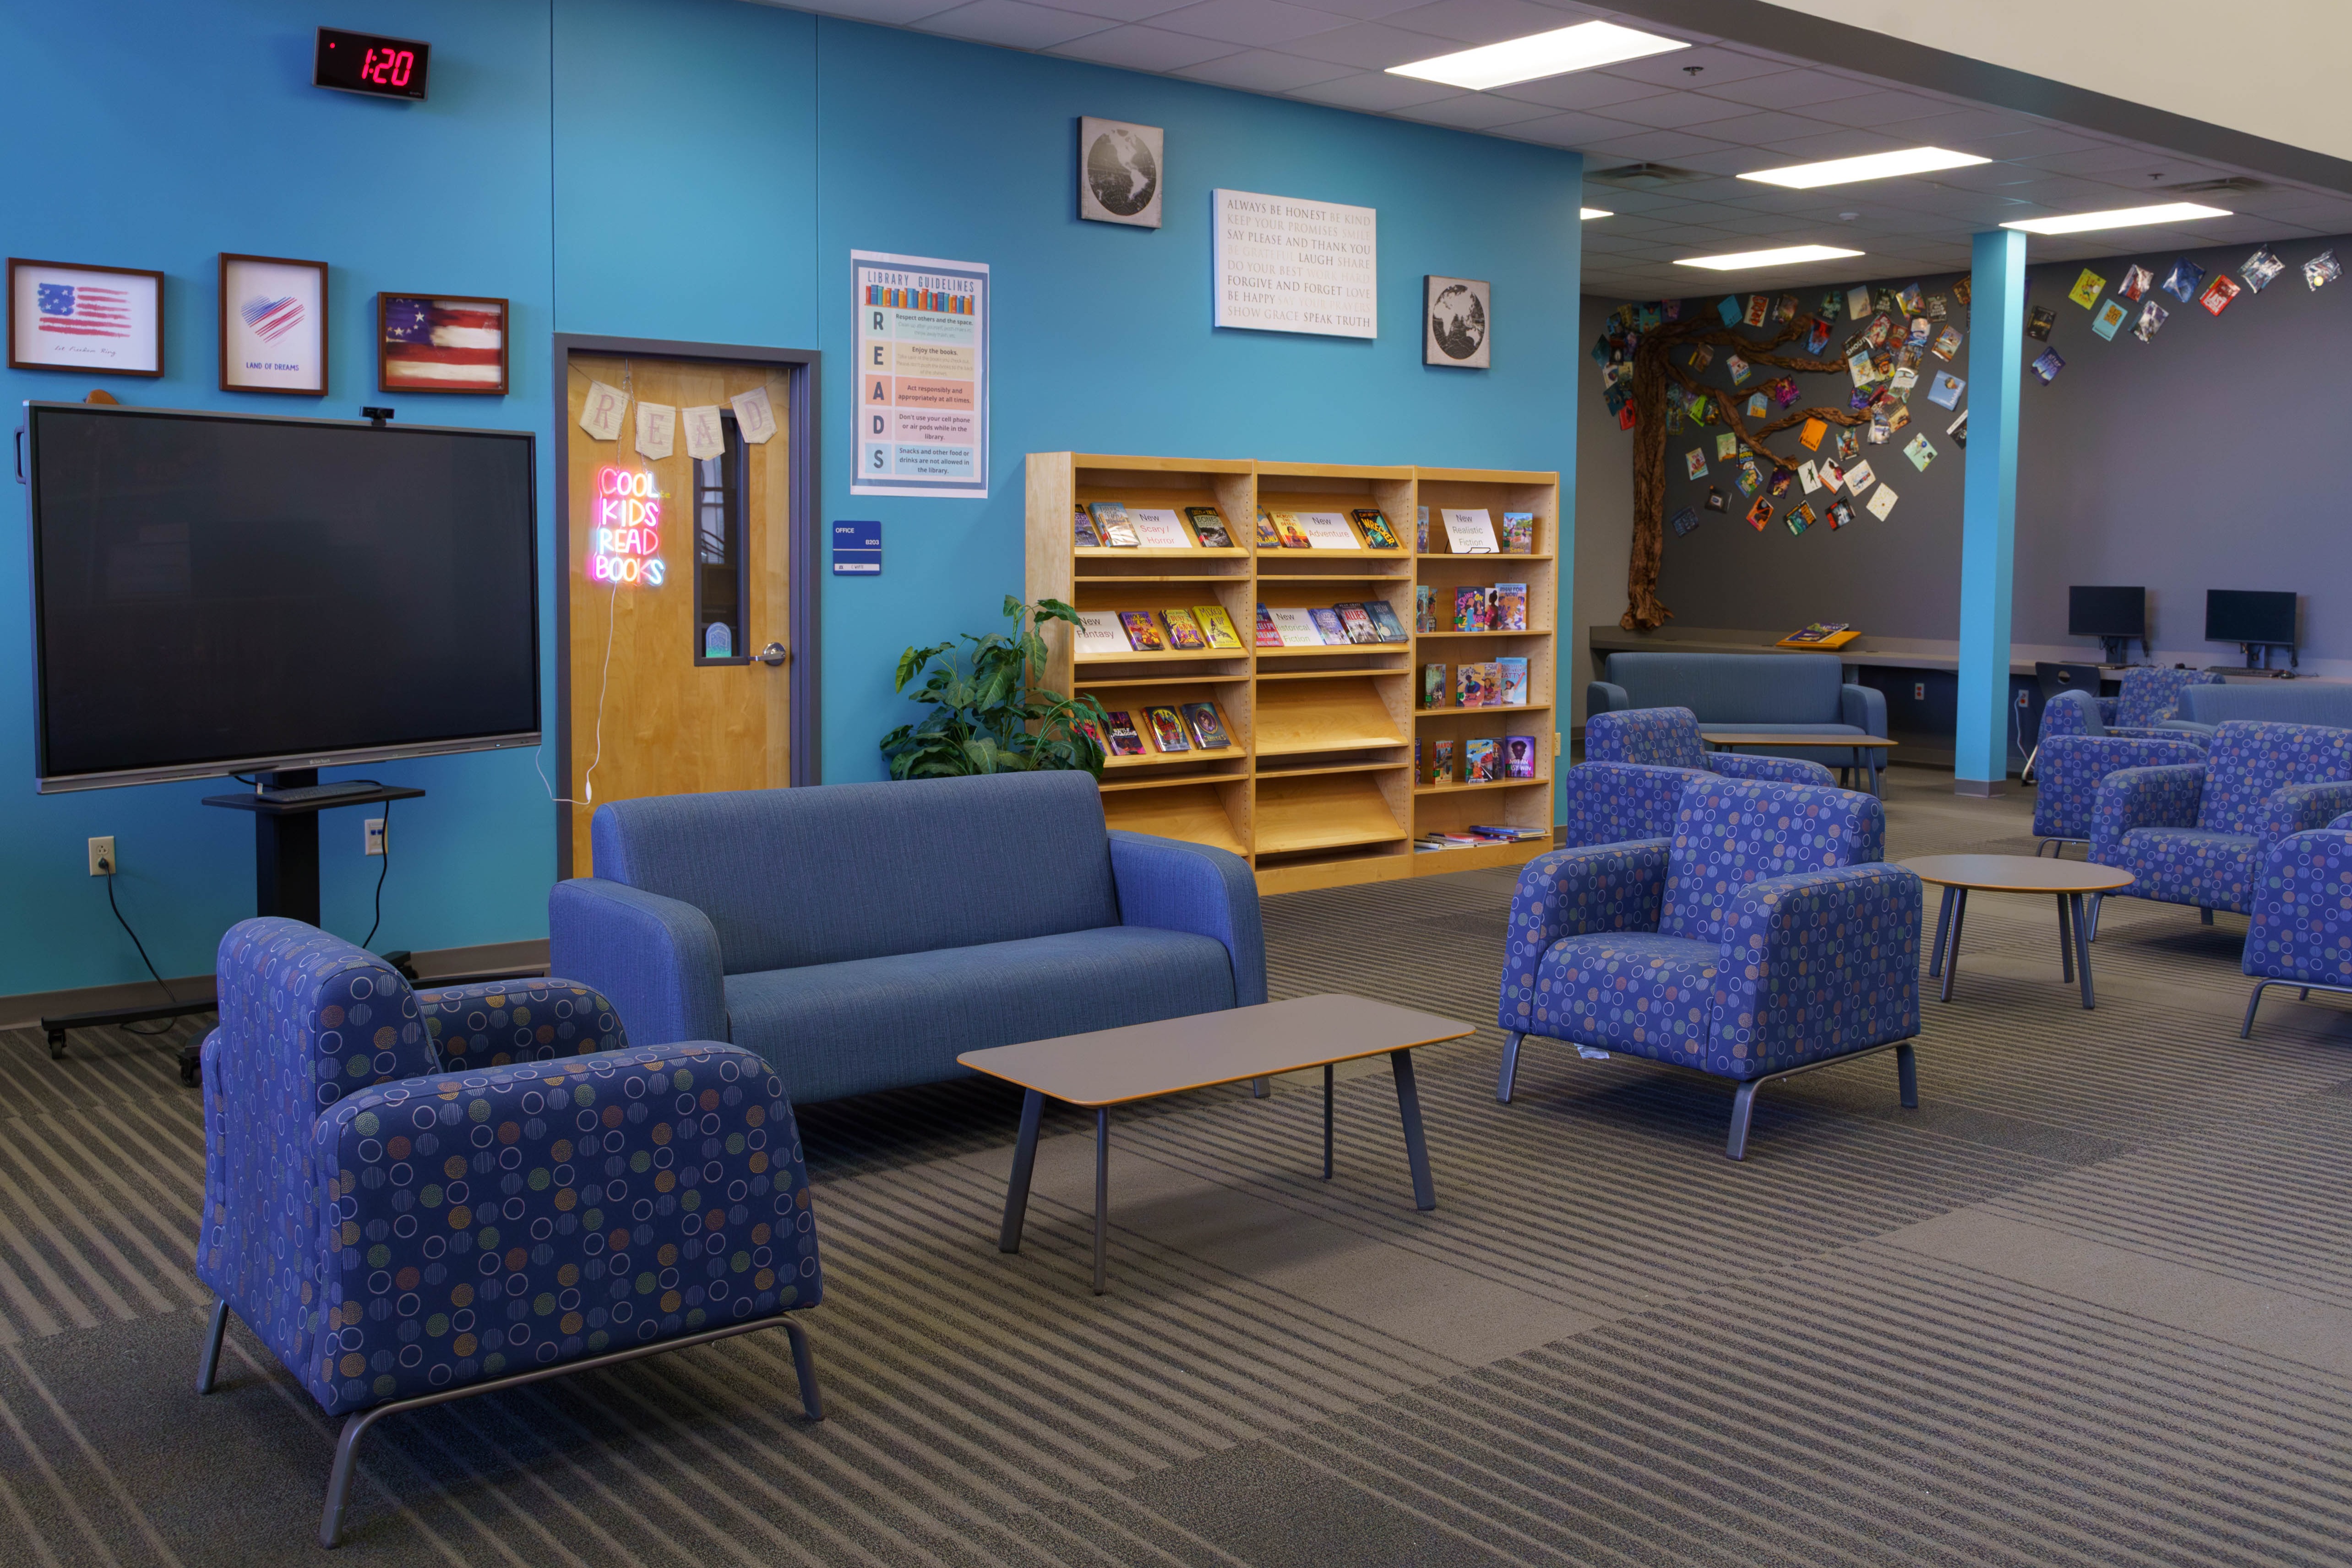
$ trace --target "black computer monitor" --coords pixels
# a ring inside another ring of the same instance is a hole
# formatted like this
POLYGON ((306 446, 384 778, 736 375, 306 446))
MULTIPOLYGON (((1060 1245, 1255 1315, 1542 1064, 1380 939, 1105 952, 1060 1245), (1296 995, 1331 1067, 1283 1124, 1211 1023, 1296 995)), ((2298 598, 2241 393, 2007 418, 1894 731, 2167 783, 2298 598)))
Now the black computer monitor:
POLYGON ((2099 637, 2107 650, 2110 662, 2120 662, 2130 639, 2138 638, 2146 645, 2146 588, 2142 586, 2076 586, 2069 588, 2069 636, 2099 637))
POLYGON ((2213 590, 2208 590, 2204 640, 2242 644, 2249 649, 2248 665, 2254 663, 2254 650, 2261 648, 2265 668, 2269 647, 2293 647, 2296 645, 2297 595, 2289 591, 2213 590))

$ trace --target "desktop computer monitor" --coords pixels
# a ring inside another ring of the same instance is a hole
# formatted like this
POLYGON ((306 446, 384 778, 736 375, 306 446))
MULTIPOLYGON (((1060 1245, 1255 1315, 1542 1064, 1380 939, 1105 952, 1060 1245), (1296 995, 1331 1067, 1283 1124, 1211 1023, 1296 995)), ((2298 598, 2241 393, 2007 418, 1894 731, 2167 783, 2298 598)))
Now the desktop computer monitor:
POLYGON ((2146 644, 2146 590, 2144 586, 2077 586, 2069 588, 2069 636, 2098 637, 2108 651, 2110 662, 2121 662, 2120 654, 2127 652, 2128 640, 2137 638, 2146 644))
POLYGON ((2214 590, 2208 590, 2204 637, 2207 641, 2237 643, 2248 647, 2250 667, 2253 649, 2262 649, 2265 668, 2270 647, 2294 647, 2297 640, 2297 595, 2292 591, 2214 590))

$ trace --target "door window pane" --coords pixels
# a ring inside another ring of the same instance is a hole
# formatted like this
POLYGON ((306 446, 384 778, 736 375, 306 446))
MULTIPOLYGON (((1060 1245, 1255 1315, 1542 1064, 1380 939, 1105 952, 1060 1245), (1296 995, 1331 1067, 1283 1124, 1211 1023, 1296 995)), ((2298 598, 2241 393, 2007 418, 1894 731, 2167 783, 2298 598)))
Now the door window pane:
POLYGON ((696 662, 743 664, 748 658, 746 616, 750 576, 746 556, 748 468, 746 450, 731 411, 721 412, 724 446, 719 456, 692 461, 696 662))

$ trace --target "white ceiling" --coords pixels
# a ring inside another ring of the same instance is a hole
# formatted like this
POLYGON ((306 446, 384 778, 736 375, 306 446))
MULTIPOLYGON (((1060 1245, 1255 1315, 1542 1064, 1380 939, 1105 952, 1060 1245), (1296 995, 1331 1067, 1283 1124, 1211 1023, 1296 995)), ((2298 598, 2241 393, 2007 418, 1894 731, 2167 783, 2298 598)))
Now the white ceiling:
MULTIPOLYGON (((2016 218, 2147 204, 2168 187, 2249 174, 2084 128, 1901 85, 1830 62, 1808 61, 1570 0, 793 0, 793 7, 1577 151, 1587 158, 1586 203, 1616 215, 1584 224, 1583 291, 1620 298, 1707 293, 1725 286, 1861 280, 1967 269, 1970 235, 2016 218), (1385 74, 1385 68, 1593 19, 1611 19, 1695 46, 1625 64, 1479 92, 1385 74), (1939 145, 1994 160, 1969 169, 1813 191, 1790 191, 1733 178, 1738 173, 1922 144, 1939 145), (1672 266, 1675 258, 1804 244, 1861 249, 1863 258, 1773 271, 1714 274, 1672 266), (1649 191, 1613 187, 1591 176, 1634 162, 1662 163, 1714 177, 1649 191)), ((2181 226, 2029 239, 2031 259, 2046 261, 2352 233, 2352 196, 2266 179, 2265 189, 2196 197, 2236 216, 2181 226)))

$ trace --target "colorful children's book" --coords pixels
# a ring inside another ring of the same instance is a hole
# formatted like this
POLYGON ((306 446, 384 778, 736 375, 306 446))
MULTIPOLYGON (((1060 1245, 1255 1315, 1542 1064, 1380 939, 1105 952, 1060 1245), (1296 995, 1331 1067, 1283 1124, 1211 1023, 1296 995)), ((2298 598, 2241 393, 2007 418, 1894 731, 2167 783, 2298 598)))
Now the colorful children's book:
POLYGON ((1262 549, 1283 548, 1284 542, 1269 513, 1261 508, 1256 514, 1256 531, 1258 546, 1262 549))
POLYGON ((1434 633, 1440 629, 1436 606, 1436 589, 1433 585, 1421 584, 1415 588, 1415 631, 1421 633, 1434 633))
POLYGON ((1336 605, 1335 609, 1344 628, 1349 641, 1355 644, 1374 644, 1381 640, 1377 624, 1372 619, 1365 605, 1360 602, 1348 602, 1336 605))
POLYGON ((1080 625, 1076 635, 1074 653, 1079 658, 1123 653, 1130 650, 1130 645, 1117 617, 1109 612, 1081 611, 1080 625))
POLYGON ((1201 546, 1211 549, 1225 549, 1234 547, 1234 542, 1220 512, 1213 506, 1186 506, 1184 512, 1201 546))
POLYGON ((1192 738, 1198 749, 1205 751, 1228 749, 1233 742, 1213 702, 1201 701, 1182 705, 1182 712, 1190 726, 1192 738))
POLYGON ((1523 584, 1496 584, 1494 589, 1494 611, 1490 630, 1519 631, 1527 630, 1527 585, 1523 584))
POLYGON ((1454 707, 1465 708, 1484 706, 1486 694, 1481 677, 1481 665, 1475 663, 1465 663, 1455 666, 1454 707))
POLYGON ((1327 646, 1346 646, 1351 641, 1345 624, 1334 607, 1312 607, 1307 613, 1319 635, 1320 643, 1327 646))
POLYGON ((1351 515, 1361 529, 1366 548, 1384 551, 1402 550, 1402 544, 1385 516, 1379 509, 1356 509, 1351 515))
POLYGON ((1451 739, 1438 739, 1433 744, 1431 771, 1429 782, 1435 784, 1454 783, 1454 760, 1456 742, 1451 739))
POLYGON ((1192 748, 1181 716, 1174 707, 1160 706, 1146 709, 1146 717, 1156 749, 1164 753, 1190 752, 1192 748))
POLYGON ((1286 606, 1275 608, 1270 612, 1273 622, 1278 630, 1281 645, 1285 647, 1321 647, 1325 641, 1309 612, 1304 608, 1286 606))
POLYGON ((1416 533, 1416 552, 1426 554, 1429 551, 1429 509, 1425 506, 1417 507, 1416 533))
POLYGON ((1262 604, 1257 606, 1255 620, 1255 646, 1262 647, 1284 646, 1284 639, 1279 629, 1266 607, 1262 604))
POLYGON ((1190 610, 1172 607, 1164 612, 1164 618, 1171 650, 1202 651, 1207 647, 1206 638, 1196 618, 1190 610))
POLYGON ((1116 502, 1088 503, 1088 510, 1103 545, 1117 548, 1139 548, 1141 542, 1123 506, 1116 502))
POLYGON ((1453 631, 1483 631, 1490 629, 1487 620, 1488 590, 1482 587, 1465 585, 1456 587, 1453 631))
POLYGON ((1108 713, 1108 752, 1117 755, 1142 755, 1147 749, 1128 710, 1112 710, 1108 713))
POLYGON ((1528 661, 1525 657, 1506 657, 1495 661, 1497 669, 1501 700, 1504 705, 1525 706, 1528 700, 1528 661))
POLYGON ((1167 646, 1164 635, 1157 616, 1150 611, 1122 611, 1118 613, 1119 621, 1126 632, 1131 650, 1138 652, 1164 651, 1167 646))
POLYGON ((1380 633, 1378 640, 1384 643, 1400 643, 1408 641, 1410 636, 1399 616, 1385 600, 1374 600, 1366 603, 1365 607, 1380 633))
POLYGON ((1082 505, 1074 509, 1075 545, 1079 548, 1099 548, 1102 542, 1090 515, 1082 505))
POLYGON ((1499 742, 1493 738, 1475 738, 1466 741, 1465 752, 1465 782, 1474 784, 1496 782, 1500 776, 1499 742))
POLYGON ((1429 663, 1423 666, 1422 706, 1425 709, 1442 708, 1445 705, 1446 690, 1446 666, 1442 663, 1429 663))
POLYGON ((1208 647, 1213 647, 1239 648, 1243 647, 1234 626, 1225 609, 1219 605, 1193 606, 1192 613, 1199 624, 1208 647))
POLYGON ((1538 755, 1536 737, 1521 735, 1507 736, 1504 742, 1504 774, 1507 779, 1533 779, 1538 777, 1538 755))
POLYGON ((1283 547, 1292 549, 1312 549, 1315 542, 1309 536, 1295 514, 1287 512, 1274 513, 1274 523, 1283 547))
POLYGON ((1504 553, 1527 554, 1533 552, 1535 521, 1533 513, 1507 511, 1503 515, 1504 553))

